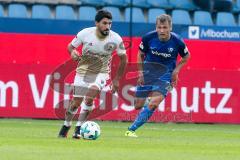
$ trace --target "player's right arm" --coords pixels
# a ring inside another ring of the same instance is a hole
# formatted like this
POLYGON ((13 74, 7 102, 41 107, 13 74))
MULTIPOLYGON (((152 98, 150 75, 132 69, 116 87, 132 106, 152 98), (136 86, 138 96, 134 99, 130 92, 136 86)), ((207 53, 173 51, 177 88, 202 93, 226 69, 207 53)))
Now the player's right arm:
POLYGON ((145 56, 147 52, 149 47, 148 44, 148 40, 147 36, 143 36, 142 39, 141 43, 140 43, 138 52, 137 61, 137 65, 139 74, 138 85, 143 85, 144 83, 144 78, 143 73, 144 69, 143 68, 144 56, 145 56))
POLYGON ((84 29, 82 30, 81 30, 73 40, 69 43, 67 49, 68 47, 68 51, 71 56, 72 59, 76 61, 79 61, 80 59, 80 55, 78 51, 77 52, 77 48, 83 43, 84 36, 85 37, 88 32, 88 29, 84 29))
POLYGON ((138 52, 137 61, 137 65, 139 77, 138 80, 138 85, 143 85, 144 84, 143 71, 143 60, 144 54, 140 49, 138 52))
POLYGON ((176 87, 178 79, 178 75, 182 67, 189 61, 190 57, 190 52, 189 52, 187 47, 183 40, 181 39, 180 38, 178 51, 181 57, 180 61, 179 62, 176 66, 172 73, 172 78, 171 83, 173 87, 176 87))
POLYGON ((79 61, 80 59, 79 53, 76 48, 71 44, 73 43, 69 43, 67 49, 68 47, 68 51, 71 57, 74 61, 79 61))

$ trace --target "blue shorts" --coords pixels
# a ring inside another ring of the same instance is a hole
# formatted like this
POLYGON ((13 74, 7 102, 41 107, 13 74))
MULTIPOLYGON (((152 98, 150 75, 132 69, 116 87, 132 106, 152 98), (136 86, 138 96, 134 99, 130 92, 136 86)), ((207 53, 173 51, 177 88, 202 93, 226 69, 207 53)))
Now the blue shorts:
POLYGON ((138 86, 137 87, 135 94, 136 97, 141 98, 145 98, 149 97, 149 94, 153 92, 158 92, 160 93, 165 97, 172 88, 171 83, 167 81, 158 81, 157 85, 156 83, 152 85, 148 85, 138 86))

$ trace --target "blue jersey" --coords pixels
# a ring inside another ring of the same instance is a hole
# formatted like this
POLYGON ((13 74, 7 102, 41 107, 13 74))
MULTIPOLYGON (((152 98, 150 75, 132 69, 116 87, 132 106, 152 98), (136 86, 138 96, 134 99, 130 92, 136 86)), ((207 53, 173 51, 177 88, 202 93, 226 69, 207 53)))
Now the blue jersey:
POLYGON ((143 68, 145 75, 143 76, 147 78, 151 77, 152 79, 157 78, 164 81, 171 81, 171 77, 172 73, 176 66, 176 63, 178 54, 182 57, 186 56, 188 54, 188 50, 185 44, 181 38, 176 34, 172 32, 170 33, 171 35, 170 39, 167 41, 160 41, 160 40, 156 31, 153 31, 146 34, 146 35, 142 37, 142 41, 139 47, 140 50, 144 53, 144 57, 143 68))

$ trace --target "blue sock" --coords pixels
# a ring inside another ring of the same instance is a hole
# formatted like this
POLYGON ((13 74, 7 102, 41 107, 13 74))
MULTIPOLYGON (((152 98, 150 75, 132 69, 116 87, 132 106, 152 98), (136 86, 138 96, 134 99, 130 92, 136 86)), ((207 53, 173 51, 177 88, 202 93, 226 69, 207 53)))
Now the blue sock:
POLYGON ((145 123, 147 122, 150 117, 151 117, 154 112, 154 110, 149 109, 149 108, 148 106, 144 106, 144 109, 141 111, 139 113, 137 117, 133 123, 128 129, 131 131, 135 131, 136 130, 145 123))

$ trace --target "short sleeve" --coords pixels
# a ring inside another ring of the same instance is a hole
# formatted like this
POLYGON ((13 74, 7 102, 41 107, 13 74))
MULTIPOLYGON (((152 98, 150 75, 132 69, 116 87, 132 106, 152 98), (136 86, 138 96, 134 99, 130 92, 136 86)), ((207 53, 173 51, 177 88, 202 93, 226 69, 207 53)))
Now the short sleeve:
POLYGON ((182 39, 180 39, 179 43, 179 47, 178 51, 181 57, 184 57, 189 54, 189 53, 188 49, 186 45, 182 39))
POLYGON ((142 40, 139 46, 139 49, 144 53, 146 53, 149 47, 147 37, 145 36, 141 38, 143 39, 142 40))
POLYGON ((71 43, 73 47, 74 46, 76 48, 82 44, 83 43, 83 39, 86 34, 86 29, 84 29, 80 31, 72 41, 71 43))

